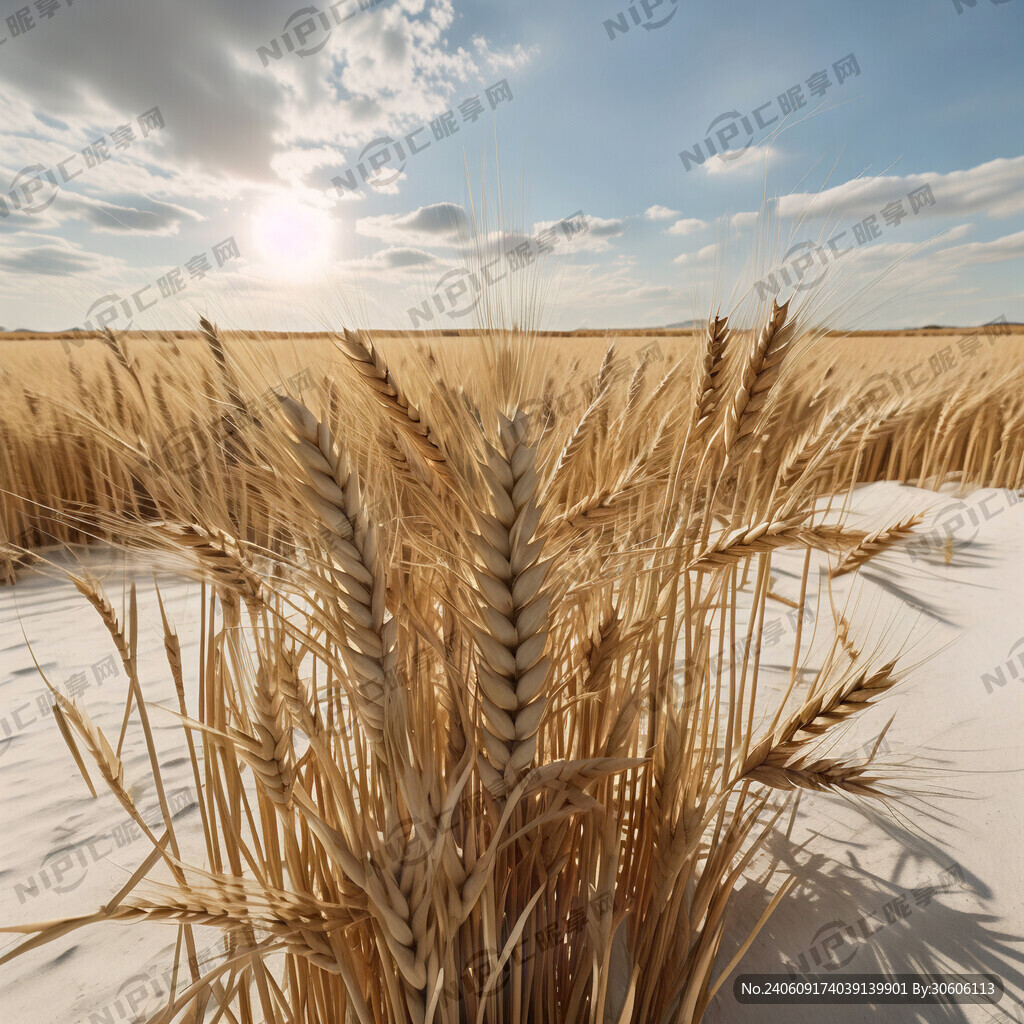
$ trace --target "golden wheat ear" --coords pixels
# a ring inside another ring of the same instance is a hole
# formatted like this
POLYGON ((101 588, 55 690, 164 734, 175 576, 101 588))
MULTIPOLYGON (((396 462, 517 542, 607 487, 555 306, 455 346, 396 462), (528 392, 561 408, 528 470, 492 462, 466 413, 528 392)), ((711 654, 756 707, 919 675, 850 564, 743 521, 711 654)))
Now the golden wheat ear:
MULTIPOLYGON (((336 340, 337 347, 351 362, 363 383, 386 413, 395 432, 411 449, 432 474, 436 474, 445 484, 452 485, 454 481, 446 456, 433 433, 398 385, 382 354, 360 334, 346 330, 336 340)), ((394 456, 400 465, 405 462, 405 453, 398 448, 394 456)))
POLYGON ((545 691, 552 660, 546 654, 550 597, 543 589, 550 565, 540 557, 545 540, 537 534, 542 513, 537 503, 538 479, 535 450, 527 439, 528 417, 520 411, 510 420, 500 417, 500 449, 488 446, 486 462, 479 469, 489 495, 490 510, 477 513, 478 531, 471 539, 480 563, 472 568, 480 601, 478 622, 473 631, 480 653, 476 666, 476 678, 483 715, 483 745, 485 754, 479 765, 486 786, 511 788, 533 760, 537 750, 537 733, 546 705, 545 691))
POLYGON ((727 460, 735 445, 752 433, 755 416, 763 406, 769 391, 777 379, 780 366, 792 339, 793 327, 788 321, 789 302, 780 305, 774 300, 768 317, 740 365, 738 383, 724 410, 724 419, 721 431, 721 449, 727 460))
POLYGON ((899 679, 894 674, 896 661, 889 661, 873 671, 860 670, 830 690, 822 689, 808 697, 800 708, 750 749, 738 778, 756 780, 781 789, 804 788, 815 790, 830 789, 865 796, 881 796, 875 784, 881 780, 870 775, 865 765, 823 757, 814 751, 815 744, 830 730, 847 723, 856 715, 864 711, 894 686, 899 679))
POLYGON ((833 579, 857 570, 869 561, 911 536, 914 530, 924 519, 924 513, 917 513, 871 533, 854 548, 848 552, 840 563, 830 572, 833 579))
POLYGON ((362 502, 362 491, 342 445, 336 442, 330 428, 294 399, 283 395, 278 402, 296 438, 291 448, 306 478, 306 499, 318 515, 331 559, 329 571, 338 589, 335 605, 345 642, 344 652, 353 699, 361 720, 378 749, 383 753, 386 662, 389 644, 384 631, 386 582, 384 568, 377 544, 377 527, 368 517, 362 502))
POLYGON ((699 350, 692 405, 691 428, 694 441, 698 440, 713 421, 721 398, 725 382, 725 357, 729 341, 728 318, 716 314, 709 317, 699 350))
POLYGON ((204 317, 200 319, 199 324, 202 336, 213 358, 219 376, 233 406, 239 410, 244 410, 246 406, 237 378, 229 362, 226 350, 217 327, 204 317))

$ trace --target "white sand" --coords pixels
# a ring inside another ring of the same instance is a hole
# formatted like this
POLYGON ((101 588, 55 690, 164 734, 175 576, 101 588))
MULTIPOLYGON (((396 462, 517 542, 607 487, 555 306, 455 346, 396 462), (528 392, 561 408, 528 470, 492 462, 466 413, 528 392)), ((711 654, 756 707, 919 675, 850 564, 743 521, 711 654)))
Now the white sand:
MULTIPOLYGON (((906 784, 922 796, 889 814, 850 802, 805 795, 791 839, 811 846, 794 858, 780 842, 777 853, 806 886, 784 902, 744 958, 741 973, 781 973, 800 961, 817 974, 987 972, 1001 976, 1011 997, 1021 1000, 1024 911, 1020 785, 1024 684, 1003 669, 1004 687, 993 681, 1024 631, 1024 503, 1015 504, 1005 492, 979 492, 962 501, 894 485, 877 485, 858 493, 854 506, 870 526, 891 522, 902 512, 933 505, 934 544, 885 554, 857 579, 834 581, 832 598, 840 607, 853 589, 854 640, 889 633, 887 651, 906 644, 907 680, 836 747, 837 754, 857 751, 896 713, 881 762, 903 764, 913 757, 906 784), (902 588, 928 612, 913 610, 873 580, 902 588), (945 873, 957 864, 965 881, 945 873), (871 937, 853 941, 849 929, 871 937)), ((112 742, 119 734, 126 680, 118 664, 116 677, 98 682, 94 670, 114 651, 92 609, 69 585, 25 573, 17 586, 0 594, 0 922, 21 923, 92 912, 122 885, 148 851, 145 838, 120 831, 126 816, 96 777, 100 798, 92 800, 50 716, 44 716, 35 698, 45 693, 21 631, 53 684, 65 685, 81 672, 89 684, 81 696, 112 742)), ((86 928, 0 968, 1 1020, 27 1024, 95 1024, 138 1020, 157 1009, 167 990, 163 972, 175 939, 174 926, 107 926, 86 928)), ((985 1006, 741 1006, 728 981, 707 1016, 722 1022, 989 1021, 1024 1020, 1024 1009, 1005 998, 997 1011, 985 1006)), ((116 555, 92 550, 83 556, 118 604, 122 579, 136 579, 141 596, 140 674, 147 697, 153 704, 174 704, 151 575, 142 568, 125 571, 116 555)), ((162 577, 161 590, 181 637, 187 684, 195 691, 197 585, 162 577)), ((153 714, 169 793, 190 787, 191 775, 177 724, 168 716, 153 714)), ((144 742, 134 723, 124 743, 125 779, 139 782, 136 803, 158 818, 144 742)), ((762 887, 750 881, 734 901, 737 933, 757 920, 765 901, 762 887)), ((765 619, 781 653, 790 650, 793 625, 787 607, 771 602, 765 619)), ((774 560, 776 593, 792 596, 803 555, 788 552, 774 560)), ((184 805, 178 820, 190 846, 196 842, 197 812, 184 805)), ((200 949, 216 957, 215 933, 201 929, 200 949)), ((815 615, 826 632, 832 619, 824 606, 815 615)), ((0 950, 15 946, 15 936, 0 936, 0 950)))
MULTIPOLYGON (((886 650, 896 653, 907 638, 905 665, 913 670, 888 698, 860 717, 857 729, 835 747, 836 754, 855 753, 895 715, 880 761, 897 767, 920 798, 894 808, 899 821, 876 805, 856 804, 814 794, 804 796, 791 840, 809 847, 794 859, 779 842, 778 855, 803 882, 797 898, 784 900, 744 958, 738 973, 786 973, 791 969, 836 977, 848 974, 992 973, 1003 979, 1007 993, 997 1008, 982 1005, 776 1006, 738 1005, 732 992, 734 977, 722 988, 707 1018, 716 1022, 792 1022, 1022 1021, 1024 986, 1024 870, 1022 866, 1021 781, 1024 722, 1024 669, 1016 680, 1003 668, 1004 687, 993 678, 1024 634, 1024 502, 1003 491, 981 491, 962 501, 887 483, 860 490, 853 505, 870 529, 926 507, 934 508, 921 529, 928 540, 878 557, 856 580, 849 576, 833 582, 833 598, 839 608, 852 589, 855 621, 874 622, 874 628, 850 634, 855 639, 890 633, 886 650), (912 609, 876 583, 895 584, 932 614, 912 609)), ((752 882, 738 899, 736 921, 753 926, 765 904, 764 892, 752 882)), ((772 565, 799 572, 802 556, 788 552, 772 565)), ((823 611, 823 626, 830 631, 830 617, 823 611)), ((719 959, 727 964, 734 947, 719 959)))

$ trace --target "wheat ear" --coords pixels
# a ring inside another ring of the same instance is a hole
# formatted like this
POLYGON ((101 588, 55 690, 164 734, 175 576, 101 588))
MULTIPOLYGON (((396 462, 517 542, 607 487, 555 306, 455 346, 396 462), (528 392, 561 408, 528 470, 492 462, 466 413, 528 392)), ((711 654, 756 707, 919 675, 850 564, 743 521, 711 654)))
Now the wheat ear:
POLYGON ((479 533, 471 537, 482 566, 473 566, 479 589, 481 624, 473 630, 481 653, 476 672, 484 721, 483 738, 486 757, 481 760, 481 773, 488 788, 511 787, 533 760, 537 747, 537 732, 546 704, 545 685, 552 659, 544 654, 547 641, 550 597, 543 588, 550 564, 540 559, 543 539, 536 536, 541 515, 536 499, 538 484, 534 448, 526 442, 527 418, 521 411, 512 420, 500 419, 501 451, 488 447, 486 464, 481 464, 481 475, 490 492, 494 514, 478 513, 479 533))
POLYGON ((853 549, 849 551, 837 567, 830 574, 833 579, 855 571, 871 559, 892 547, 910 535, 923 519, 923 514, 915 514, 884 528, 871 533, 853 549))
POLYGON ((870 706, 874 699, 888 691, 898 681, 893 674, 896 662, 890 661, 872 673, 865 671, 858 674, 847 684, 838 686, 830 692, 821 692, 809 698, 786 722, 751 749, 745 760, 741 774, 742 778, 750 778, 758 770, 787 770, 799 763, 809 770, 808 746, 828 730, 844 723, 852 716, 870 706))
POLYGON ((724 357, 729 334, 728 327, 728 318, 716 315, 710 317, 703 335, 694 393, 692 419, 693 439, 701 435, 712 420, 717 409, 724 382, 724 357))
POLYGON ((773 301, 770 313, 741 367, 739 384, 726 411, 723 429, 724 449, 727 455, 736 443, 748 435, 752 429, 751 420, 763 406, 769 390, 777 379, 780 365, 790 344, 792 323, 787 324, 789 302, 781 305, 773 301))
POLYGON ((205 318, 201 318, 199 322, 201 332, 214 359, 218 373, 233 405, 240 410, 244 410, 246 405, 236 378, 229 364, 222 340, 219 334, 217 327, 205 318))
POLYGON ((818 549, 834 549, 852 541, 859 544, 863 535, 845 530, 841 527, 824 525, 813 527, 804 526, 806 515, 786 519, 768 519, 755 524, 746 524, 724 534, 696 553, 694 558, 686 564, 686 569, 691 571, 725 567, 755 554, 761 554, 788 546, 805 546, 818 549))
POLYGON ((261 666, 258 672, 255 690, 250 694, 251 734, 238 729, 231 730, 237 752, 258 777, 261 789, 275 805, 283 809, 290 806, 292 789, 294 782, 294 752, 285 695, 277 682, 276 675, 265 666, 261 666))
POLYGON ((436 441, 428 425, 424 423, 417 409, 411 405, 396 381, 381 353, 361 336, 346 329, 337 341, 338 347, 350 360, 364 382, 387 413, 397 431, 438 476, 450 484, 453 478, 444 453, 436 441))
POLYGON ((785 791, 800 789, 846 793, 860 796, 877 797, 883 794, 874 784, 880 781, 878 775, 870 774, 867 766, 835 759, 807 756, 794 758, 784 767, 776 767, 765 764, 751 771, 747 777, 752 780, 785 791))
POLYGON ((385 640, 385 603, 386 581, 375 528, 363 508, 360 487, 342 446, 336 442, 328 426, 318 420, 305 406, 284 395, 278 402, 297 438, 293 450, 309 481, 307 497, 323 521, 327 546, 333 559, 332 572, 339 589, 338 602, 344 624, 345 642, 341 650, 354 687, 355 706, 369 737, 380 748, 385 731, 386 659, 390 665, 391 643, 385 640))

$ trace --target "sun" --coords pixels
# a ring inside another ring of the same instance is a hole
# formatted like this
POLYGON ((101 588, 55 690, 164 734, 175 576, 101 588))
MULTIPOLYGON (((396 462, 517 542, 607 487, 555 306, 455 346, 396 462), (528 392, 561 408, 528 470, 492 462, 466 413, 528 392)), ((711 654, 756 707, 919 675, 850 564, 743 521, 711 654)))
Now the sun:
POLYGON ((255 212, 253 218, 253 241, 256 258, 276 275, 297 278, 323 272, 333 257, 334 249, 334 225, 326 212, 293 200, 275 199, 264 202, 255 212))

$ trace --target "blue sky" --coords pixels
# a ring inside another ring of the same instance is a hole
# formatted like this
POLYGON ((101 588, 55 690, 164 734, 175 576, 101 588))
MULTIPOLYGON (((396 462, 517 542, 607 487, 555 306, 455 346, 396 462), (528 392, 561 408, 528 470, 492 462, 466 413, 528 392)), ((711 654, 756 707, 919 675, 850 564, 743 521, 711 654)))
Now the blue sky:
POLYGON ((31 25, 11 13, 0 49, 0 215, 0 324, 47 330, 105 321, 116 329, 186 327, 202 312, 229 326, 300 329, 343 319, 387 326, 470 327, 482 308, 478 294, 545 286, 545 327, 652 326, 690 320, 733 295, 820 280, 837 326, 976 324, 1000 315, 1024 320, 1024 88, 1024 0, 815 3, 636 3, 522 0, 514 5, 418 0, 347 0, 296 9, 262 0, 143 6, 122 0, 68 6, 46 18, 31 7, 31 25), (332 187, 374 139, 410 137, 422 151, 353 190, 332 187), (715 128, 737 127, 730 151, 687 169, 678 154, 700 142, 715 128), (490 209, 486 234, 470 244, 468 166, 474 200, 490 209), (839 84, 833 65, 852 53, 858 70, 839 84), (824 70, 832 83, 822 96, 811 95, 807 79, 824 70), (798 107, 785 118, 779 97, 799 84, 798 107), (430 122, 448 109, 450 136, 435 139, 430 122), (484 111, 469 123, 459 105, 475 95, 484 111), (484 90, 503 79, 509 90, 491 104, 484 90), (137 137, 117 146, 113 130, 127 123, 137 137), (276 41, 280 59, 256 54, 276 41), (107 154, 82 151, 102 139, 107 154), (630 26, 611 37, 606 21, 630 26), (482 252, 494 283, 477 266, 482 252), (503 188, 499 214, 496 154, 503 188))

